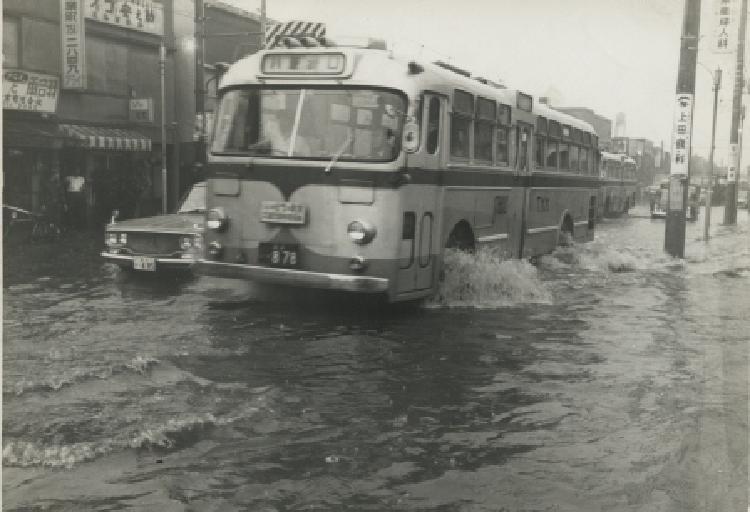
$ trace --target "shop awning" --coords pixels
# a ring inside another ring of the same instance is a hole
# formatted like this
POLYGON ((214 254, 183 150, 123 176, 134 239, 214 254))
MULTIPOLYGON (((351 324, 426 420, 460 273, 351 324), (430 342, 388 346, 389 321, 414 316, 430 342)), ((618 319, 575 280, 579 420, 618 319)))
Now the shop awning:
POLYGON ((134 130, 83 125, 77 124, 59 124, 60 129, 67 139, 65 144, 95 149, 130 151, 150 151, 152 144, 151 139, 144 135, 134 130))

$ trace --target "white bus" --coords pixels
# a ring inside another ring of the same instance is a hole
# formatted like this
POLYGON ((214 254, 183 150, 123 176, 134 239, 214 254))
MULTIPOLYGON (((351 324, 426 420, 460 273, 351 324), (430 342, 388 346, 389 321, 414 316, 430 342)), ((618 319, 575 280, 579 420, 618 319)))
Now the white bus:
POLYGON ((391 302, 423 298, 436 293, 447 248, 473 251, 487 246, 504 258, 531 258, 549 252, 565 240, 587 241, 593 239, 599 182, 595 134, 591 125, 536 102, 530 95, 505 88, 445 64, 401 58, 380 47, 326 47, 307 37, 303 46, 265 50, 236 62, 222 77, 213 139, 209 145, 205 252, 197 271, 209 275, 294 286, 382 294, 391 302))
POLYGON ((636 193, 636 161, 626 155, 601 151, 599 160, 601 184, 598 201, 599 209, 599 217, 616 217, 626 213, 635 205, 636 193))

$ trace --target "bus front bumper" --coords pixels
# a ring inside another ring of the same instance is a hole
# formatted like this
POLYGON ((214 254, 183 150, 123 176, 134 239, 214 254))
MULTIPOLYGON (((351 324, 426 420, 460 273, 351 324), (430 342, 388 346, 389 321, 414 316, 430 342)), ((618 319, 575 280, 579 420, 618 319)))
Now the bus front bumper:
POLYGON ((339 274, 322 273, 290 269, 267 267, 252 265, 199 260, 196 265, 195 270, 199 274, 216 277, 242 279, 266 283, 327 290, 334 290, 364 293, 379 293, 388 291, 389 280, 385 278, 339 274))

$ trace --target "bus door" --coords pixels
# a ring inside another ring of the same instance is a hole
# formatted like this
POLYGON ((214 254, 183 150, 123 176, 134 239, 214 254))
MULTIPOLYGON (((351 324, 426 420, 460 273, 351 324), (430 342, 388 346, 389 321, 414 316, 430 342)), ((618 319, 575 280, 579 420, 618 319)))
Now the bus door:
MULTIPOLYGON (((436 211, 438 203, 438 185, 431 183, 427 185, 416 185, 405 188, 403 227, 401 235, 400 256, 401 265, 399 273, 398 292, 427 289, 433 286, 435 265, 434 261, 433 246, 436 241, 437 225, 436 211)), ((435 94, 425 94, 423 98, 422 114, 423 124, 421 132, 421 167, 430 174, 444 166, 441 157, 444 136, 445 98, 435 94)))
POLYGON ((523 258, 527 224, 529 197, 531 190, 530 186, 524 184, 529 183, 525 177, 530 176, 530 169, 532 153, 532 125, 518 121, 515 133, 516 137, 515 144, 515 173, 520 177, 520 183, 523 183, 522 192, 522 197, 521 220, 518 253, 520 258, 523 258))

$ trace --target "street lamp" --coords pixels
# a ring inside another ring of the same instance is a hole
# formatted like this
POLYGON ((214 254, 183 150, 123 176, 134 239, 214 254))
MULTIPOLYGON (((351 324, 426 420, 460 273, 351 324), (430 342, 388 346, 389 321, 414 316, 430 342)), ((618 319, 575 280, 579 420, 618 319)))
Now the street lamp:
POLYGON ((706 200, 704 224, 704 241, 709 241, 709 236, 710 220, 711 214, 712 188, 714 164, 715 136, 718 98, 718 94, 721 84, 722 71, 718 66, 714 74, 713 88, 714 94, 712 120, 712 129, 709 161, 710 159, 708 182, 708 186, 706 196, 706 200))

